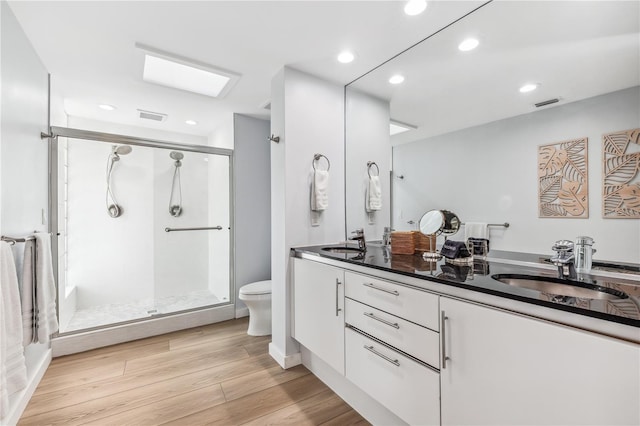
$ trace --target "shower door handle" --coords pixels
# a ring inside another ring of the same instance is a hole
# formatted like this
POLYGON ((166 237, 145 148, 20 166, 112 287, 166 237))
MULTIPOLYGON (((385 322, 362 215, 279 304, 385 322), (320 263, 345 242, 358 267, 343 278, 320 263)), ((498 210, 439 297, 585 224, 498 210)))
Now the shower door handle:
POLYGON ((217 226, 213 227, 200 227, 180 228, 170 228, 168 227, 164 228, 165 232, 186 231, 207 230, 221 230, 224 228, 221 226, 217 226))

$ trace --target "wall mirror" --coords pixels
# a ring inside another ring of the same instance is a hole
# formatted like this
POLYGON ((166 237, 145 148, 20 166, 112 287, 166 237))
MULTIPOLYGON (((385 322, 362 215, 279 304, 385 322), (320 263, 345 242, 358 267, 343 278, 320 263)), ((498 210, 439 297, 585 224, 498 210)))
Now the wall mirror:
MULTIPOLYGON (((491 228, 492 249, 547 253, 553 240, 586 234, 598 239, 601 259, 635 262, 640 258, 640 238, 627 239, 620 247, 618 235, 640 235, 640 219, 603 219, 602 214, 602 134, 640 127, 640 2, 604 1, 584 2, 494 1, 478 4, 476 9, 349 84, 346 89, 346 156, 347 230, 369 226, 368 239, 379 239, 384 225, 399 230, 416 229, 423 214, 430 210, 450 209, 470 222, 511 222, 511 228, 491 228), (588 138, 588 218, 539 218, 538 204, 537 155, 539 146, 577 138, 588 138), (383 208, 373 225, 365 223, 360 201, 362 167, 369 159, 377 162, 383 177, 383 208), (405 77, 401 85, 388 82, 395 74, 405 77)), ((453 239, 464 239, 464 226, 453 239)))

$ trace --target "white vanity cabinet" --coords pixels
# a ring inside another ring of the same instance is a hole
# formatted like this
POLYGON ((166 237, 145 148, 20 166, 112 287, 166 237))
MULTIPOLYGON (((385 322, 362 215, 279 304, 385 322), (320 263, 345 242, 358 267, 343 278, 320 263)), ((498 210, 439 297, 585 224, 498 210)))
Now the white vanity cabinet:
POLYGON ((346 294, 345 307, 345 321, 348 325, 345 348, 346 364, 345 374, 348 379, 407 423, 414 425, 440 425, 440 418, 439 349, 438 296, 391 282, 347 271, 345 275, 346 294))
POLYGON ((440 297, 441 312, 442 356, 448 358, 441 366, 441 407, 442 425, 582 424, 634 424, 640 424, 640 349, 637 345, 554 324, 469 303, 440 297))
POLYGON ((293 286, 294 318, 292 334, 295 339, 341 374, 344 374, 344 273, 342 269, 311 261, 302 260, 295 258, 293 267, 294 277, 293 286))

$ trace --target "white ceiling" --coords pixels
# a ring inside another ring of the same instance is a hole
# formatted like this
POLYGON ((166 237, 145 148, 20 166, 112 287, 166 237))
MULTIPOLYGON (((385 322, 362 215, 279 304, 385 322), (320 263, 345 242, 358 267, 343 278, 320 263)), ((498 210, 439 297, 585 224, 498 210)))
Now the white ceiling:
POLYGON ((63 96, 67 113, 74 116, 163 129, 170 131, 207 136, 233 112, 268 118, 268 112, 260 106, 269 100, 271 79, 284 66, 290 66, 340 84, 345 84, 480 5, 483 1, 431 1, 425 13, 413 17, 403 14, 403 1, 136 1, 82 1, 60 2, 10 1, 10 6, 52 76, 53 90, 63 96), (136 42, 241 74, 239 82, 225 98, 216 99, 142 82, 143 52, 133 47, 136 42), (143 122, 137 117, 136 108, 168 114, 169 118, 163 123, 143 122), (353 63, 345 65, 336 62, 336 56, 342 49, 351 49, 358 55, 353 63), (101 103, 114 105, 118 109, 107 113, 96 106, 101 103), (197 120, 198 126, 185 125, 187 119, 197 120))
POLYGON ((640 85, 640 1, 493 1, 460 21, 357 81, 351 87, 390 101, 392 119, 419 127, 415 130, 393 136, 393 144, 404 143, 547 108, 551 108, 602 94, 640 85), (457 49, 458 44, 467 37, 476 37, 481 43, 474 51, 462 52, 457 49), (407 77, 403 84, 394 87, 386 82, 389 76, 399 70, 407 77), (518 90, 524 83, 540 83, 538 90, 523 94, 518 90), (561 102, 538 109, 533 104, 557 97, 561 102))

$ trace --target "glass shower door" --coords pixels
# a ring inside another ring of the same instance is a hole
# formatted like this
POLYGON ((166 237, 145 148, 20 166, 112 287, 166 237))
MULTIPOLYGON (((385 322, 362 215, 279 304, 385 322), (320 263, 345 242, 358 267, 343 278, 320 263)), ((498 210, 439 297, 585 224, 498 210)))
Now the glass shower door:
POLYGON ((205 146, 198 152, 193 145, 184 150, 65 138, 60 138, 58 148, 58 242, 59 314, 61 334, 135 321, 232 302, 231 297, 231 156, 211 153, 214 149, 205 146))
POLYGON ((173 151, 158 151, 156 159, 156 193, 160 195, 155 199, 154 218, 155 264, 154 268, 156 313, 161 314, 183 311, 230 301, 230 163, 229 156, 193 152, 173 151))

